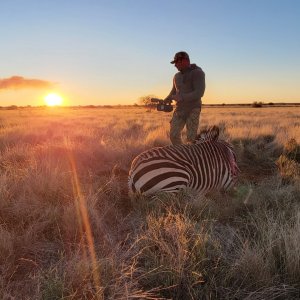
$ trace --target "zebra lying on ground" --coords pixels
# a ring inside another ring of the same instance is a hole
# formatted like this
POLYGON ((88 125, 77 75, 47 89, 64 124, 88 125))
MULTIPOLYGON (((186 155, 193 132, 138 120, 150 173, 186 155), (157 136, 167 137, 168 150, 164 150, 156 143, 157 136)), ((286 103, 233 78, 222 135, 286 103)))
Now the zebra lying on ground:
POLYGON ((184 188, 189 188, 195 191, 201 195, 203 195, 212 190, 226 190, 233 186, 237 179, 238 172, 238 168, 235 154, 231 145, 223 140, 219 140, 219 128, 215 126, 199 134, 194 144, 186 145, 172 145, 150 149, 140 154, 133 160, 129 174, 129 193, 141 193, 145 195, 150 195, 160 191, 171 192, 175 192, 184 188))

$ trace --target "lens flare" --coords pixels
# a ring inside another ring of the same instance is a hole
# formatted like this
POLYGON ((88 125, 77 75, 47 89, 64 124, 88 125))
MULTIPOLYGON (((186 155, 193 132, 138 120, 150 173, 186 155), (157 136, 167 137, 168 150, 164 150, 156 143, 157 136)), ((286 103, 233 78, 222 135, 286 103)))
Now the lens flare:
POLYGON ((101 287, 100 268, 97 257, 93 233, 88 209, 86 196, 84 194, 81 189, 81 185, 77 171, 76 161, 73 155, 72 150, 67 140, 65 140, 65 146, 68 154, 69 164, 70 162, 71 175, 74 197, 78 220, 79 230, 82 236, 82 240, 86 245, 88 249, 88 254, 84 252, 84 255, 89 261, 92 268, 92 274, 94 283, 94 287, 97 292, 97 296, 96 299, 103 299, 103 296, 101 292, 101 287))

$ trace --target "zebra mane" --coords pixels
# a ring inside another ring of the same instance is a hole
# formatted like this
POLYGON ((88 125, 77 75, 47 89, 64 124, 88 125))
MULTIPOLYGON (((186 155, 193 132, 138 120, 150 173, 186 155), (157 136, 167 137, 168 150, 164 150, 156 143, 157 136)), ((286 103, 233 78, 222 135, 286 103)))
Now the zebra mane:
POLYGON ((219 137, 219 127, 214 125, 214 126, 208 128, 202 129, 198 135, 197 136, 194 142, 196 144, 198 144, 208 140, 217 141, 219 137))

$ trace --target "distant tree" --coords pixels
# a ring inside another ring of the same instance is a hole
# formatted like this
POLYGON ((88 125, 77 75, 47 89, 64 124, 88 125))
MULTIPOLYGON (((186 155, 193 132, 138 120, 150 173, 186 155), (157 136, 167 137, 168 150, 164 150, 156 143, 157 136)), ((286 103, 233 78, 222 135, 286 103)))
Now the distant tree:
POLYGON ((149 109, 147 110, 150 111, 151 111, 152 108, 156 107, 156 104, 152 102, 151 101, 152 98, 158 98, 154 95, 150 95, 152 94, 144 96, 143 96, 138 99, 138 103, 139 103, 149 109))
POLYGON ((252 103, 252 107, 258 108, 263 106, 263 102, 258 102, 256 101, 252 103))
POLYGON ((273 102, 269 102, 268 105, 274 105, 274 103, 273 102))
POLYGON ((155 106, 151 101, 152 98, 158 98, 154 95, 145 95, 147 96, 143 96, 138 99, 138 103, 139 103, 145 106, 155 106))
POLYGON ((17 110, 18 108, 18 106, 14 105, 10 105, 12 106, 8 106, 7 109, 8 110, 17 110))

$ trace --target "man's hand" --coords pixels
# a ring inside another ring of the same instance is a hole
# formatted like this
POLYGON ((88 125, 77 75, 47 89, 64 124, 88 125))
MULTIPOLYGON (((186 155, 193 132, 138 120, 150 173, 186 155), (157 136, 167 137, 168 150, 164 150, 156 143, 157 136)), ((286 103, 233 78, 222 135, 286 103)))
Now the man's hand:
POLYGON ((172 95, 171 98, 171 99, 177 101, 175 102, 179 102, 183 101, 183 100, 180 94, 174 94, 176 95, 172 95))

